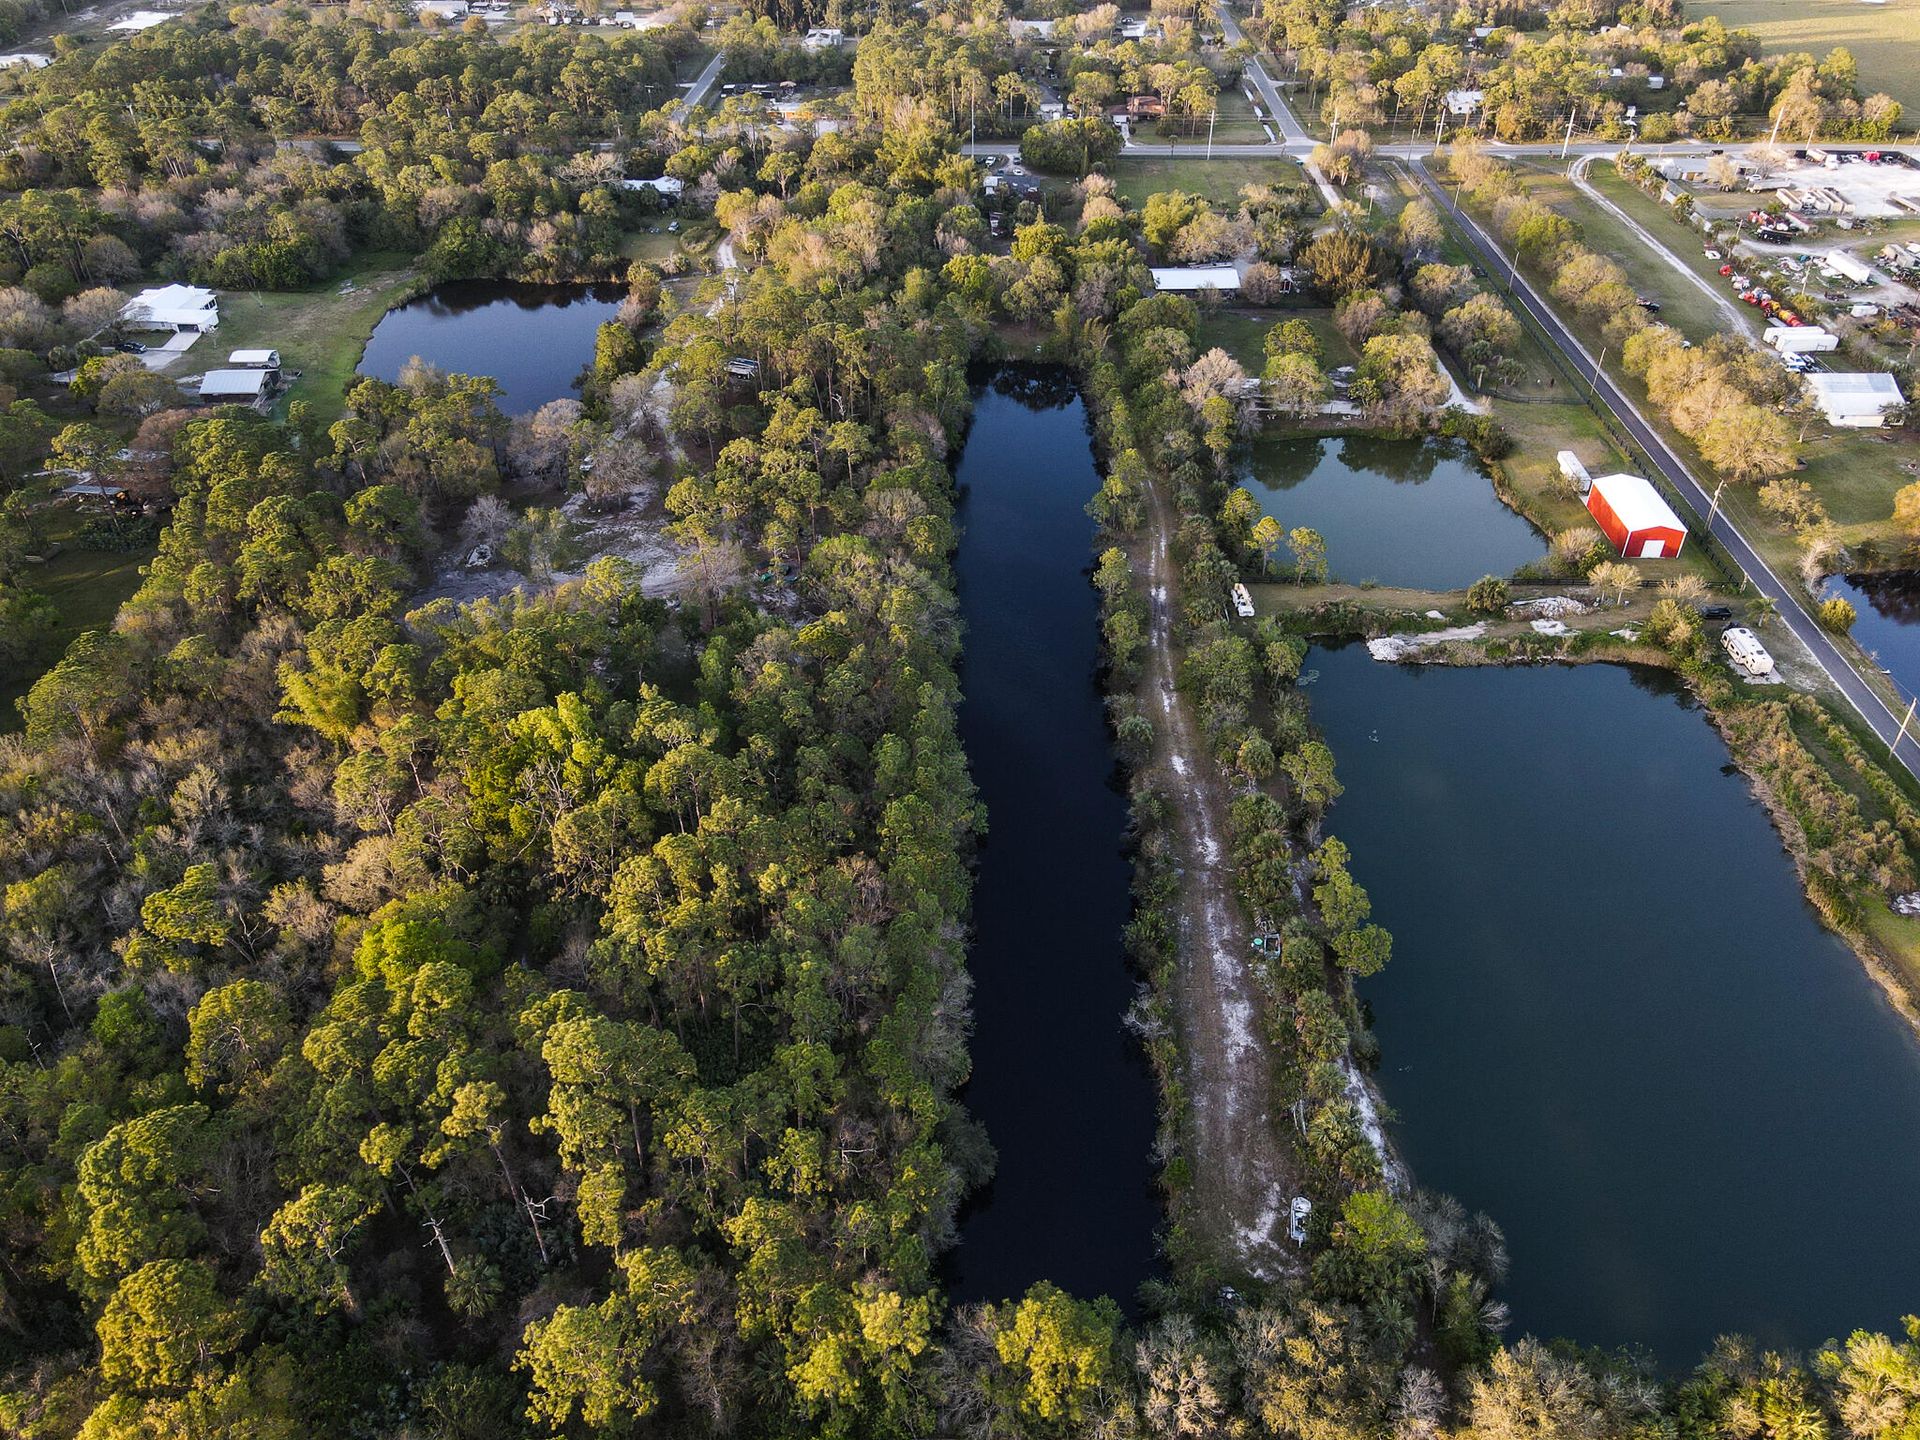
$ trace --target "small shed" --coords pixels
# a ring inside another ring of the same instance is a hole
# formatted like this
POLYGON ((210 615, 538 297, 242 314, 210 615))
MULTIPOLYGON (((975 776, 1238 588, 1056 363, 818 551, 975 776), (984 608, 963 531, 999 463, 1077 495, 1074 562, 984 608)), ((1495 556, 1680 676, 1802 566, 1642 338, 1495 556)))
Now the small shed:
POLYGON ((278 370, 281 365, 281 358, 278 351, 273 349, 243 349, 230 352, 227 362, 228 368, 278 370))
POLYGON ((235 402, 250 403, 259 400, 270 392, 272 372, 262 369, 219 369, 210 371, 202 378, 198 393, 200 400, 221 403, 235 402))
POLYGON ((1587 509, 1622 557, 1657 559, 1679 555, 1687 533, 1684 524, 1646 478, 1625 474, 1614 474, 1595 478, 1586 496, 1587 509))
POLYGON ((1570 450, 1560 450, 1557 455, 1557 463, 1562 476, 1577 487, 1580 494, 1584 496, 1589 492, 1592 484, 1590 473, 1574 452, 1570 450))

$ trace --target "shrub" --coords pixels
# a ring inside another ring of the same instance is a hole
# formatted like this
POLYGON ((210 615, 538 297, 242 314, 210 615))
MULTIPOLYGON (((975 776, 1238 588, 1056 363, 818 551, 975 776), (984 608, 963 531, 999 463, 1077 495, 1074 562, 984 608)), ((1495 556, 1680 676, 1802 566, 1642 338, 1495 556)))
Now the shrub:
POLYGON ((1469 610, 1475 613, 1491 614, 1503 611, 1511 601, 1511 590, 1506 580, 1488 574, 1475 582, 1468 588, 1466 604, 1469 610))
POLYGON ((1823 627, 1837 634, 1847 634, 1857 618, 1854 606, 1844 597, 1835 596, 1824 601, 1818 606, 1817 617, 1823 627))

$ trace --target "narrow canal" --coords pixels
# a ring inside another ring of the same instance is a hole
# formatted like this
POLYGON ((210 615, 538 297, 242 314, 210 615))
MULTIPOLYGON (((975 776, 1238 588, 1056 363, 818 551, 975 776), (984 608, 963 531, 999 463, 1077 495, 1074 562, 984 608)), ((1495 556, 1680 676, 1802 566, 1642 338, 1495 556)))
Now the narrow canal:
POLYGON ((1457 670, 1381 665, 1358 645, 1311 654, 1313 712, 1336 754, 1345 791, 1330 817, 1396 946, 1395 961, 1364 990, 1376 1013, 1385 1097, 1400 1116, 1395 1135, 1418 1180, 1495 1217, 1510 1240, 1513 1330, 1607 1346, 1642 1343, 1667 1365, 1690 1366, 1722 1331, 1804 1348, 1860 1327, 1894 1330, 1920 1297, 1920 1251, 1911 1244, 1905 1209, 1920 1189, 1920 1045, 1842 943, 1818 926, 1771 824, 1709 724, 1664 674, 1613 667, 1457 670))
POLYGON ((972 1078, 963 1098, 998 1150, 996 1178, 961 1217, 962 1239, 947 1261, 949 1289, 958 1301, 1015 1298, 1043 1278, 1087 1299, 1105 1293, 1127 1306, 1153 1266, 1158 1206, 1150 1184, 1156 1101, 1150 1073, 1121 1020, 1134 992, 1120 938, 1129 914, 1129 864, 1122 851, 1125 804, 1118 791, 1096 676, 1099 615, 1088 577, 1094 532, 1084 507, 1098 486, 1085 410, 1065 371, 1007 366, 978 394, 972 425, 956 471, 961 497, 957 589, 967 629, 960 730, 989 818, 974 893, 972 1078))
POLYGON ((573 284, 547 285, 475 280, 444 283, 423 296, 387 312, 371 334, 358 367, 359 374, 393 381, 413 356, 446 371, 492 376, 500 385, 499 407, 508 416, 530 412, 551 400, 577 397, 576 379, 593 359, 599 325, 616 317, 626 293, 622 286, 573 284))
POLYGON ((1256 440, 1244 450, 1238 479, 1269 514, 1289 529, 1304 526, 1318 531, 1326 540, 1331 577, 1343 581, 1431 589, 1462 588, 1486 574, 1504 576, 1547 553, 1545 541, 1529 522, 1499 499, 1488 476, 1461 446, 1441 443, 1349 436, 1310 441, 1291 437, 1256 440))

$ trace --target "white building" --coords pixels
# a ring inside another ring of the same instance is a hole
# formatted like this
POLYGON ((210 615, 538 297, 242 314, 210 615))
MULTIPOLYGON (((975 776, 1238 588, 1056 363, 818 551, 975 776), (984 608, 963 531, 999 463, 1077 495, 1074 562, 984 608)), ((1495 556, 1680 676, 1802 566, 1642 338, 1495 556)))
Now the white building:
POLYGON ((683 180, 673 177, 664 176, 646 179, 623 179, 618 182, 620 188, 629 191, 650 191, 666 199, 677 199, 683 194, 685 186, 683 180))
POLYGON ((227 363, 230 368, 276 370, 281 367, 281 358, 279 352, 273 349, 243 349, 230 352, 227 363))
POLYGON ((50 57, 40 54, 25 52, 17 52, 8 54, 0 54, 0 69, 11 68, 22 66, 34 69, 42 68, 50 64, 50 57))
POLYGON ((470 14, 469 0, 413 0, 413 7, 416 13, 424 17, 430 15, 442 21, 463 20, 470 14))
POLYGON ((136 10, 124 18, 106 27, 110 32, 134 33, 162 24, 175 17, 169 13, 150 10, 136 10))
POLYGON ((1557 455, 1558 468, 1565 479, 1577 486, 1581 495, 1585 495, 1592 486, 1592 478, 1584 464, 1572 450, 1560 450, 1557 455))
POLYGON ((1448 113, 1456 117, 1470 117, 1484 102, 1484 91, 1477 89, 1456 89, 1446 92, 1444 102, 1448 113))
POLYGON ((1016 41, 1026 38, 1047 40, 1053 36, 1057 22, 1051 19, 1033 20, 1009 19, 1007 23, 1011 37, 1016 41))
POLYGON ((121 312, 121 321, 134 327, 200 332, 214 329, 219 323, 216 293, 205 288, 176 284, 144 290, 125 305, 121 312))
POLYGON ((845 44, 845 33, 839 28, 816 27, 808 31, 802 41, 803 47, 810 50, 837 49, 845 44))
POLYGON ((1887 373, 1826 373, 1816 372, 1805 377, 1808 390, 1830 425, 1841 428, 1877 428, 1885 425, 1888 412, 1903 407, 1905 400, 1893 376, 1887 373))
POLYGON ((1194 292, 1211 289, 1225 293, 1238 292, 1242 283, 1238 270, 1232 265, 1188 267, 1156 267, 1150 271, 1157 290, 1177 292, 1194 292))

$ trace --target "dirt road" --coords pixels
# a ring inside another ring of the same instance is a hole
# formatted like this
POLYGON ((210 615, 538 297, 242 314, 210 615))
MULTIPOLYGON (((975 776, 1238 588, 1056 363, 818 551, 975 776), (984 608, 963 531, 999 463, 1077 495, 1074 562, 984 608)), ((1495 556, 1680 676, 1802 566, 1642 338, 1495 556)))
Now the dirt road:
POLYGON ((1286 1137, 1289 1118, 1277 1102, 1269 1054, 1259 1026, 1260 991, 1248 968, 1250 931, 1238 909, 1227 867, 1228 789, 1204 747, 1175 682, 1170 509, 1157 488, 1148 487, 1150 533, 1146 551, 1152 654, 1146 682, 1155 725, 1156 765, 1172 803, 1172 837, 1182 877, 1181 961, 1176 999, 1193 1125, 1193 1202, 1197 1226, 1219 1247, 1221 1258, 1265 1279, 1298 1270, 1299 1261, 1285 1234, 1288 1204, 1296 1191, 1294 1163, 1286 1137))

